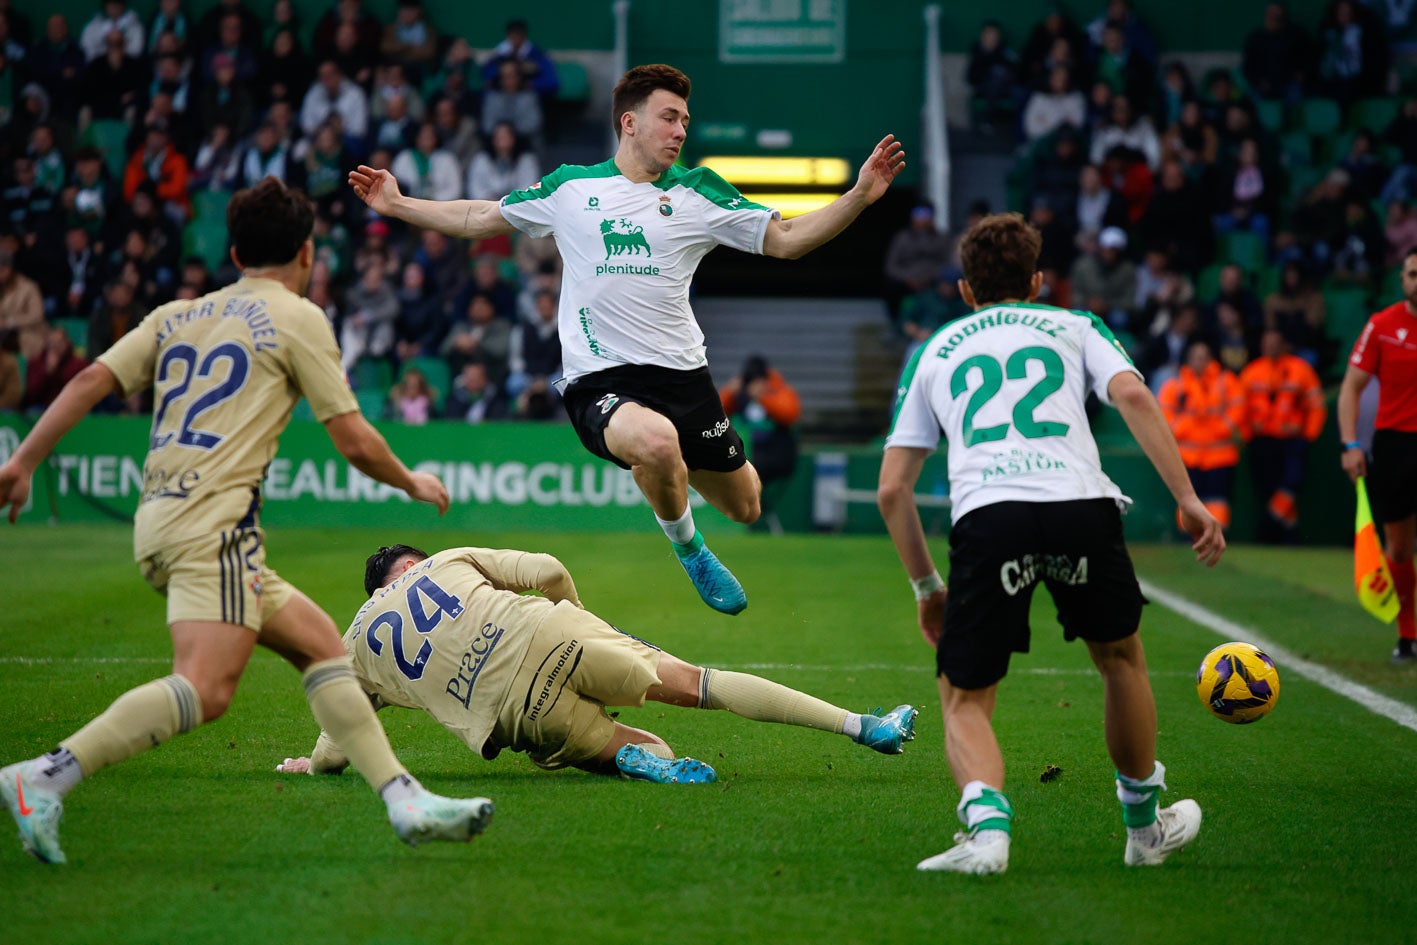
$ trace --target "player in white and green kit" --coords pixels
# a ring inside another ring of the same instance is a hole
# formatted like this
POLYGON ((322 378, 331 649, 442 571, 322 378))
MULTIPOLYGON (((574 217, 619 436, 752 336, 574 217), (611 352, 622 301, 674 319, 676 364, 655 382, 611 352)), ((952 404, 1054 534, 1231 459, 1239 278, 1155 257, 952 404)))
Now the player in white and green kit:
POLYGON ((701 258, 719 244, 781 258, 796 258, 832 239, 883 194, 905 165, 900 143, 887 135, 864 164, 852 189, 829 205, 791 220, 748 200, 709 169, 686 170, 675 165, 687 134, 690 82, 682 72, 664 64, 632 68, 614 88, 612 108, 619 145, 614 158, 594 166, 565 166, 499 202, 470 200, 435 202, 403 197, 389 171, 360 166, 348 179, 358 195, 375 211, 456 237, 483 238, 519 230, 533 236, 554 236, 565 265, 559 316, 566 407, 580 438, 590 451, 631 471, 703 600, 716 610, 736 615, 748 603, 741 585, 707 548, 695 527, 687 496, 690 485, 731 520, 748 523, 759 516, 761 484, 722 408, 707 368, 703 336, 688 301, 691 280, 701 258))
POLYGON ((1165 768, 1155 759, 1156 713, 1138 628, 1143 599, 1122 537, 1121 508, 1130 502, 1102 470, 1083 405, 1089 391, 1117 408, 1174 497, 1198 559, 1213 565, 1226 547, 1220 526, 1196 496, 1159 407, 1116 339, 1096 316, 1032 303, 1042 283, 1036 267, 1042 239, 1019 215, 1005 214, 981 219, 961 238, 962 296, 976 311, 943 327, 915 354, 904 375, 880 473, 879 506, 918 600, 920 629, 935 649, 949 766, 963 794, 956 810, 966 829, 952 849, 919 863, 919 869, 989 874, 1007 869, 1012 809, 1004 790, 1004 761, 990 722, 998 688, 1013 653, 1029 650, 1029 609, 1033 589, 1041 580, 1054 599, 1066 639, 1083 639, 1105 682, 1105 741, 1113 761, 1128 837, 1124 860, 1129 865, 1155 865, 1190 841, 1200 829, 1201 808, 1187 799, 1158 812, 1165 768), (942 435, 947 439, 952 516, 949 591, 934 567, 914 500, 913 486, 942 435))

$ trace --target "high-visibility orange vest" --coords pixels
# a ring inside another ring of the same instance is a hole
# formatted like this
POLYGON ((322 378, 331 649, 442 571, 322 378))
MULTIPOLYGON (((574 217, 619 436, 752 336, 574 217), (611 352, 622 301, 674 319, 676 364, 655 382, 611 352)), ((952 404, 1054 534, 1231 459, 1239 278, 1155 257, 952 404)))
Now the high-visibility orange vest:
POLYGON ((1246 396, 1246 426, 1251 436, 1286 438, 1302 437, 1312 442, 1320 433, 1326 418, 1326 410, 1319 381, 1312 367, 1305 360, 1293 355, 1285 355, 1278 358, 1257 358, 1242 371, 1239 379, 1246 396))
POLYGON ((1236 376, 1214 360, 1199 376, 1188 367, 1182 367, 1177 376, 1170 379, 1162 386, 1158 399, 1180 449, 1181 456, 1186 467, 1204 470, 1236 465, 1239 458, 1238 443, 1244 439, 1245 404, 1243 391, 1236 376))

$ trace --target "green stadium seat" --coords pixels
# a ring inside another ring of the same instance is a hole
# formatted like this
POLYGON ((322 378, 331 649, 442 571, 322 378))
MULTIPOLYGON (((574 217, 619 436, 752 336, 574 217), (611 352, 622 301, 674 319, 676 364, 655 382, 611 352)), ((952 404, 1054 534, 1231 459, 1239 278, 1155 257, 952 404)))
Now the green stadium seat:
POLYGON ((393 384, 392 368, 389 362, 382 358, 361 358, 355 365, 351 372, 351 383, 356 392, 363 391, 374 391, 384 396, 393 384))
POLYGON ((1303 197, 1307 193, 1322 180, 1326 172, 1320 168, 1308 166, 1291 168, 1288 174, 1289 181, 1288 192, 1289 202, 1297 204, 1303 197))
POLYGON ((89 324, 87 319, 81 318, 56 318, 50 323, 55 327, 62 328, 68 336, 76 351, 83 355, 86 349, 89 324))
POLYGON ((420 357, 409 360, 403 367, 400 378, 410 369, 415 368, 421 372, 435 392, 435 410, 440 408, 451 389, 452 383, 451 371, 447 362, 441 358, 433 357, 420 357))
POLYGON ((1314 149, 1312 139, 1308 133, 1303 131, 1290 131, 1279 135, 1279 148, 1280 160, 1286 168, 1293 168, 1311 166, 1314 162, 1314 149))
POLYGON ((1207 266, 1199 272, 1196 281, 1196 294, 1199 299, 1208 300, 1215 298, 1219 291, 1220 273, 1226 264, 1223 260, 1207 266))
POLYGON ((519 286, 521 282, 521 273, 517 266, 516 261, 512 258, 503 258, 498 261, 498 268, 500 277, 515 286, 519 286))
POLYGON ((1359 287, 1325 287, 1321 292, 1326 308, 1325 321, 1326 333, 1338 342, 1340 352, 1347 352, 1359 335, 1372 311, 1368 289, 1359 287))
POLYGON ((1366 128, 1381 136, 1400 112, 1404 99, 1395 97, 1364 98, 1355 103, 1350 111, 1349 126, 1354 129, 1366 128))
POLYGON ((1399 267, 1395 266, 1386 270, 1378 288, 1378 300, 1380 305, 1388 301, 1394 301, 1403 297, 1401 278, 1401 271, 1399 267))
POLYGON ((1255 274, 1255 291, 1261 302, 1269 295, 1278 290, 1281 282, 1282 268, 1277 266, 1264 266, 1255 274))
POLYGON ((1322 163, 1328 166, 1336 165, 1347 156, 1357 132, 1351 131, 1341 131, 1332 135, 1319 139, 1322 163))
POLYGON ((191 194, 192 208, 192 218, 210 222, 220 221, 221 227, 225 228, 226 214, 226 208, 230 201, 232 194, 226 191, 200 190, 191 194))
POLYGON ((1287 120, 1287 110, 1284 102, 1261 99, 1256 99, 1255 104, 1258 122, 1263 129, 1273 133, 1280 133, 1285 129, 1287 120))
POLYGON ((1267 249, 1264 239, 1257 234, 1245 231, 1235 231, 1219 238, 1217 249, 1217 262, 1223 265, 1231 263, 1238 264, 1248 272, 1254 272, 1267 263, 1267 249))
POLYGON ((374 420, 385 419, 388 396, 387 389, 375 390, 356 390, 355 395, 361 412, 367 419, 374 420))
POLYGON ((1328 135, 1340 128, 1342 116, 1338 104, 1334 100, 1323 98, 1309 98, 1301 102, 1299 107, 1298 126, 1310 135, 1328 135))
POLYGON ((203 259, 210 270, 216 271, 228 257, 228 235, 224 218, 214 221, 209 218, 194 217, 183 230, 183 256, 197 256, 203 259))
POLYGON ((582 103, 588 101, 590 94, 589 77, 586 68, 578 62, 567 60, 557 60, 555 64, 559 85, 556 97, 559 102, 582 103))
POLYGON ((120 120, 100 119, 91 122, 81 135, 80 143, 98 149, 110 174, 115 181, 122 182, 128 158, 127 141, 131 129, 128 124, 120 120))

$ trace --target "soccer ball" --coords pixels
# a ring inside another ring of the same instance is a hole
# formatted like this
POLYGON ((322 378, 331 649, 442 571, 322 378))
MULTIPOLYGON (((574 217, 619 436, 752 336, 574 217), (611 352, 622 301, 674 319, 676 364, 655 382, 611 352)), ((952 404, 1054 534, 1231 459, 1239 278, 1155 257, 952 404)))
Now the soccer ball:
POLYGON ((1242 642, 1229 642, 1216 647, 1204 657, 1197 672, 1197 690, 1200 700, 1215 717, 1232 724, 1245 724, 1261 719, 1271 711, 1279 696, 1280 684, 1277 668, 1270 657, 1253 645, 1242 642))

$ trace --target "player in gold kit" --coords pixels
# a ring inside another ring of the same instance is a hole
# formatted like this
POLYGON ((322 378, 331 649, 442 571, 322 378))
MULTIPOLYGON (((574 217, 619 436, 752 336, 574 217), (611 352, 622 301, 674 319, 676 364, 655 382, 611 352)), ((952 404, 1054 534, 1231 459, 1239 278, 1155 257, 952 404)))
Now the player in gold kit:
MULTIPOLYGON (((845 735, 883 754, 900 753, 902 742, 914 738, 915 708, 904 704, 882 716, 856 714, 755 675, 696 667, 616 628, 583 608, 569 571, 553 555, 468 547, 449 549, 430 556, 407 545, 380 548, 366 563, 365 589, 370 596, 343 639, 361 683, 377 704, 423 709, 488 760, 504 749, 526 752, 542 768, 576 767, 662 783, 703 783, 715 780, 713 768, 691 758, 677 758, 660 737, 611 719, 605 706, 640 706, 647 700, 680 706, 727 710, 750 719, 797 725, 845 735)), ((340 742, 325 731, 308 758, 286 759, 278 771, 336 773, 348 763, 340 742)))
POLYGON ((331 617, 265 565, 264 533, 259 524, 260 484, 297 400, 304 394, 340 453, 360 471, 444 512, 450 500, 437 476, 409 471, 362 416, 345 380, 332 331, 321 309, 304 299, 313 265, 313 206, 305 195, 269 177, 234 196, 227 210, 233 260, 243 273, 238 282, 198 299, 162 305, 69 383, 0 471, 0 502, 13 522, 29 497, 32 472, 69 430, 106 396, 154 389, 153 423, 134 535, 134 557, 150 585, 165 596, 174 656, 173 674, 128 691, 95 719, 46 755, 0 769, 0 795, 17 823, 24 848, 43 862, 65 862, 57 834, 63 797, 78 781, 224 714, 256 643, 277 652, 301 671, 311 710, 324 729, 336 734, 354 764, 385 800, 392 825, 404 841, 465 840, 484 829, 493 807, 486 798, 450 799, 427 792, 397 761, 358 682, 331 617))

